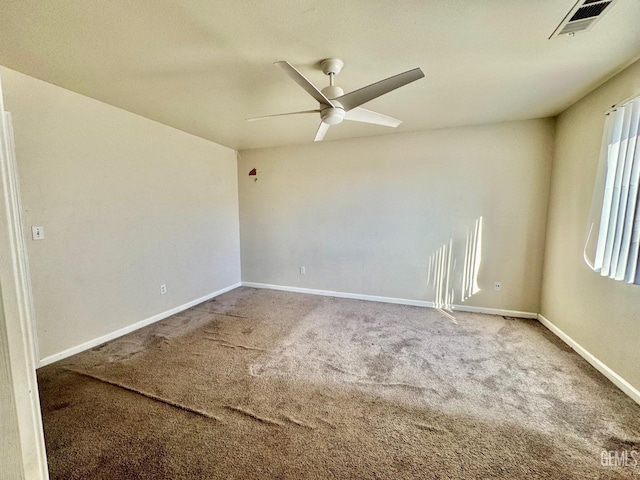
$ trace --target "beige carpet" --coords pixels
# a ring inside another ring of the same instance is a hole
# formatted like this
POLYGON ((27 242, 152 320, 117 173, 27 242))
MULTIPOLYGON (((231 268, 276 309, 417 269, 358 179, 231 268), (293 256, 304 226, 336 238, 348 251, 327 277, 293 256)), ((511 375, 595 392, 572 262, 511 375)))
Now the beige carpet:
POLYGON ((601 451, 640 451, 640 408, 536 321, 456 312, 455 319, 431 309, 244 288, 240 288, 151 326, 38 371, 49 464, 52 479, 455 479, 488 478, 535 479, 640 478, 640 468, 601 466, 601 451))

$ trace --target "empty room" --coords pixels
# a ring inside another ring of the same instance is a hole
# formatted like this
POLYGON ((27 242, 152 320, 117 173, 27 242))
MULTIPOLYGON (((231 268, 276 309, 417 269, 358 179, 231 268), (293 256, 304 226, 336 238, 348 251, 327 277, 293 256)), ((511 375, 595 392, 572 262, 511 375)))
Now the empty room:
POLYGON ((0 479, 589 479, 640 478, 640 4, 637 0, 339 1, 68 0, 2 0, 0 6, 0 168, 2 194, 0 258, 0 479))

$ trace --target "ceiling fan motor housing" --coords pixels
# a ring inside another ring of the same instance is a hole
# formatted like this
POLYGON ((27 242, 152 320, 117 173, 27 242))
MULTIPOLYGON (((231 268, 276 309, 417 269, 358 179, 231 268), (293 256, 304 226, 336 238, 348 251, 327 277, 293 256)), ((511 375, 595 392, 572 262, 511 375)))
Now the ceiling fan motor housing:
POLYGON ((333 106, 329 106, 321 104, 320 106, 321 112, 321 118, 324 123, 331 125, 340 124, 343 120, 345 115, 345 111, 341 104, 333 99, 341 96, 345 93, 340 87, 331 85, 333 86, 328 86, 322 89, 322 93, 329 99, 332 100, 333 106))
POLYGON ((333 99, 337 98, 343 95, 344 93, 343 89, 337 86, 328 86, 324 88, 323 87, 322 92, 327 98, 332 100, 333 99))

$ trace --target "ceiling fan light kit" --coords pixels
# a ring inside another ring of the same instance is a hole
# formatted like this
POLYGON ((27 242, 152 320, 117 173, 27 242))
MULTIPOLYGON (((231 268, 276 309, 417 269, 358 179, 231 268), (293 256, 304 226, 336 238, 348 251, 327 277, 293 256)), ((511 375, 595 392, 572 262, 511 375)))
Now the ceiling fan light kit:
POLYGON ((420 68, 416 68, 380 81, 349 93, 345 94, 343 89, 334 84, 334 76, 340 73, 345 64, 341 59, 333 58, 327 58, 320 62, 321 69, 325 75, 329 76, 329 86, 320 90, 292 65, 286 61, 279 61, 274 64, 291 78, 319 103, 319 109, 255 117, 247 120, 253 121, 280 116, 313 113, 320 113, 321 121, 314 141, 322 141, 330 125, 336 125, 345 120, 381 125, 395 128, 402 123, 400 120, 361 108, 360 106, 378 97, 410 83, 424 77, 424 74, 420 68))

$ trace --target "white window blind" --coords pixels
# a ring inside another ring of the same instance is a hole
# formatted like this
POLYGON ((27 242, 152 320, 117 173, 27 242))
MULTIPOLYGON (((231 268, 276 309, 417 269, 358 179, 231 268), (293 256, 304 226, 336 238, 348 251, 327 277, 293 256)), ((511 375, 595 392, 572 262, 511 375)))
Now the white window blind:
POLYGON ((640 284, 640 269, 638 265, 640 245, 640 210, 639 206, 640 162, 640 97, 636 97, 609 112, 606 119, 601 152, 600 170, 596 184, 589 232, 585 249, 585 258, 592 269, 607 277, 629 283, 640 284))

